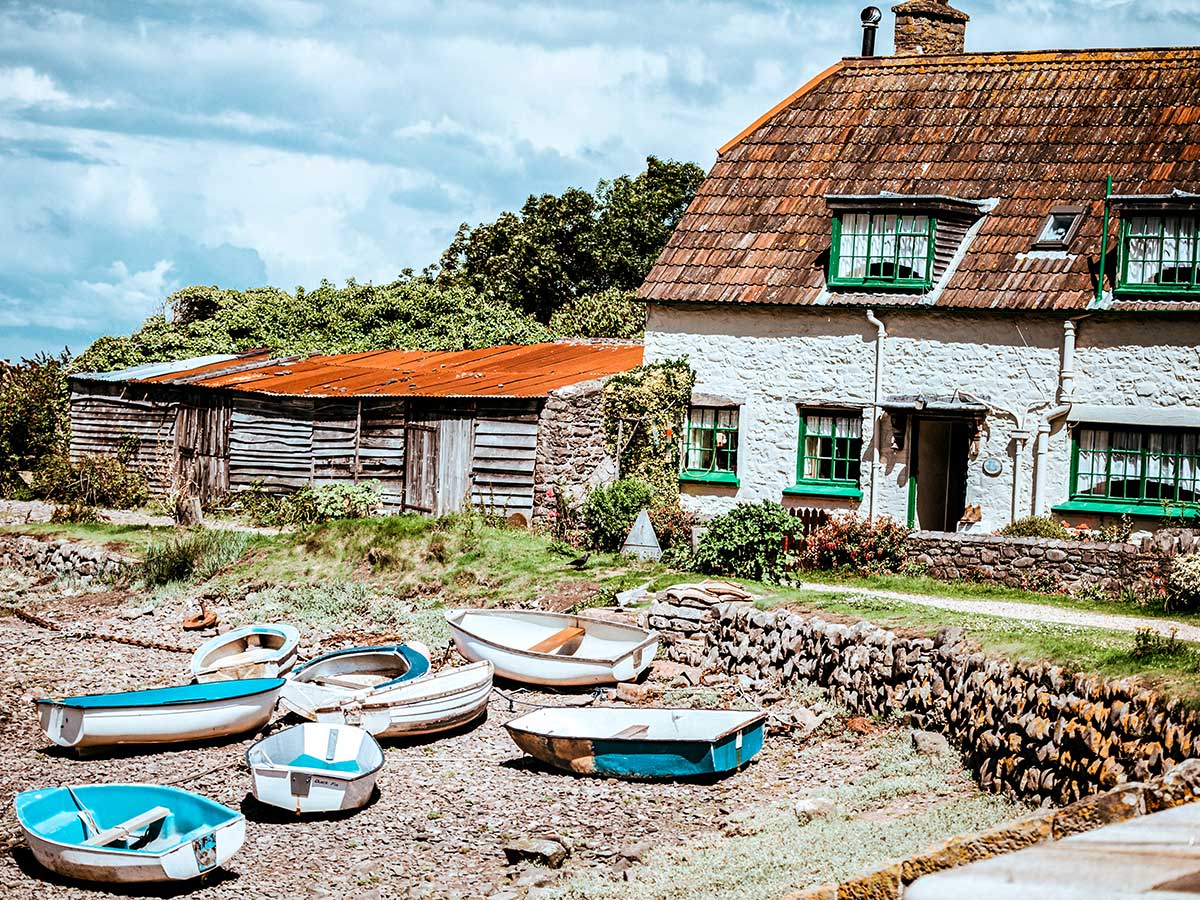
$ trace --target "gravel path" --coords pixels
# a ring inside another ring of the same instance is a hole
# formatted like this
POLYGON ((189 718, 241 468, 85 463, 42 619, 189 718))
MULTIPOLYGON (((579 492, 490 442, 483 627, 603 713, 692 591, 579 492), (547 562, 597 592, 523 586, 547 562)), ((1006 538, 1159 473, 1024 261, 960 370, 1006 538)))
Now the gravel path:
POLYGON ((1018 602, 945 597, 849 587, 819 583, 804 582, 797 585, 799 589, 834 594, 886 598, 924 606, 971 614, 977 614, 1028 621, 1036 621, 1129 632, 1145 627, 1165 636, 1174 631, 1180 640, 1200 643, 1200 627, 1168 619, 1111 614, 1072 609, 1067 607, 1018 602))
MULTIPOLYGON (((154 896, 184 895, 204 900, 228 898, 410 900, 509 900, 536 896, 543 884, 589 872, 615 879, 645 849, 722 831, 747 811, 828 789, 867 771, 860 751, 876 738, 842 729, 832 736, 800 740, 785 734, 772 735, 754 763, 738 774, 712 783, 641 783, 570 776, 534 765, 509 739, 501 724, 526 710, 495 695, 486 720, 466 730, 423 743, 389 742, 377 800, 356 814, 303 820, 257 805, 250 796, 244 753, 258 736, 87 759, 47 746, 30 703, 36 697, 170 685, 184 681, 189 655, 81 637, 67 638, 11 616, 0 617, 0 828, 0 896, 8 900, 80 900, 136 891, 89 886, 55 877, 40 868, 22 841, 10 803, 15 792, 48 785, 128 781, 173 782, 244 812, 248 819, 247 842, 224 869, 198 882, 147 892, 154 896), (513 839, 549 833, 561 836, 575 848, 561 872, 507 863, 502 848, 513 839)), ((144 599, 116 591, 72 597, 0 569, 0 597, 85 634, 120 634, 193 648, 205 637, 180 631, 181 610, 163 609, 130 620, 121 614, 144 599)), ((963 775, 946 786, 951 795, 976 796, 979 789, 963 775)), ((568 696, 520 693, 524 702, 556 705, 572 701, 568 696)), ((292 723, 278 718, 268 732, 292 723)))

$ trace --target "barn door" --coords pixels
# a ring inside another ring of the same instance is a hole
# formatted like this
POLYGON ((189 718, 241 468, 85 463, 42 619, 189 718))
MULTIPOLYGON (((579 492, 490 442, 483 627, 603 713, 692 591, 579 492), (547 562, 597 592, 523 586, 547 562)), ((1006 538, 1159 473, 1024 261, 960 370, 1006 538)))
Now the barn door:
POLYGON ((195 405, 181 404, 176 411, 175 444, 175 487, 182 495, 198 498, 204 506, 227 492, 229 488, 229 452, 230 408, 223 398, 215 398, 207 405, 195 405))
POLYGON ((439 439, 439 427, 435 424, 408 422, 405 426, 405 483, 402 508, 432 514, 437 511, 438 501, 439 439))
POLYGON ((473 419, 464 416, 443 418, 440 422, 439 449, 439 481, 437 514, 442 515, 459 511, 470 504, 471 484, 471 463, 473 444, 473 419))

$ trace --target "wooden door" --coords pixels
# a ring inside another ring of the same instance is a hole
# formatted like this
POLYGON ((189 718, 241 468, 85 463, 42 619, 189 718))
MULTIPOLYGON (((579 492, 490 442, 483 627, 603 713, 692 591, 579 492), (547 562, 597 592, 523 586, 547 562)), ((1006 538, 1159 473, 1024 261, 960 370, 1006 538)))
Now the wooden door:
POLYGON ((175 459, 175 489, 184 496, 195 497, 206 506, 229 491, 229 458, 230 408, 223 398, 215 397, 208 403, 182 404, 177 408, 174 439, 175 459))
POLYGON ((473 418, 465 417, 441 418, 439 441, 439 477, 437 515, 443 515, 458 511, 469 505, 471 496, 471 465, 474 431, 473 418))
POLYGON ((408 422, 405 426, 404 468, 405 476, 402 509, 434 514, 438 507, 439 427, 436 423, 408 422))

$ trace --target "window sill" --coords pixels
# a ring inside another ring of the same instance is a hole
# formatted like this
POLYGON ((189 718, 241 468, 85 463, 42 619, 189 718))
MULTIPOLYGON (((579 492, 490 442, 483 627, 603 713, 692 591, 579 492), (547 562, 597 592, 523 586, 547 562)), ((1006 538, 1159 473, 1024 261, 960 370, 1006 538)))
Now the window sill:
POLYGON ((678 481, 685 483, 718 484, 739 486, 740 482, 736 474, 729 472, 706 472, 684 471, 679 474, 678 481))
POLYGON ((1130 515, 1188 519, 1200 517, 1200 508, 1193 506, 1164 505, 1156 502, 1151 503, 1074 499, 1051 507, 1054 513, 1095 513, 1111 515, 1130 515))
POLYGON ((1119 295, 1141 295, 1158 296, 1191 295, 1200 294, 1200 285, 1167 285, 1124 283, 1118 283, 1115 293, 1119 295))
POLYGON ((887 292, 892 291, 926 291, 932 288, 932 281, 903 281, 897 282, 869 280, 835 279, 827 279, 827 289, 842 289, 887 292))
POLYGON ((837 497, 861 500, 864 495, 858 486, 849 483, 843 484, 828 482, 802 481, 783 489, 783 494, 793 496, 824 496, 837 497))

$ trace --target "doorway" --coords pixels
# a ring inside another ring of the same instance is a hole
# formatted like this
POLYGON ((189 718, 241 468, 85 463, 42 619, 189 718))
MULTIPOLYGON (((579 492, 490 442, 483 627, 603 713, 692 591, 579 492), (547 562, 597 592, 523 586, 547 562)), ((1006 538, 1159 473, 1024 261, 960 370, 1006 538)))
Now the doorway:
POLYGON ((960 419, 913 417, 910 443, 909 474, 908 525, 922 530, 955 532, 966 510, 966 477, 972 424, 960 419))

